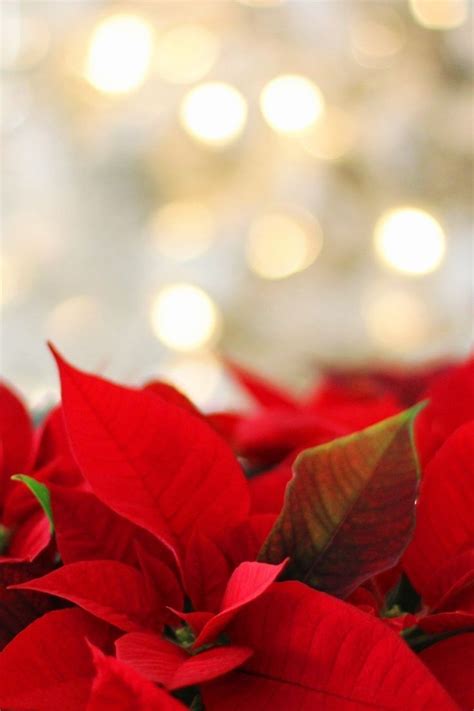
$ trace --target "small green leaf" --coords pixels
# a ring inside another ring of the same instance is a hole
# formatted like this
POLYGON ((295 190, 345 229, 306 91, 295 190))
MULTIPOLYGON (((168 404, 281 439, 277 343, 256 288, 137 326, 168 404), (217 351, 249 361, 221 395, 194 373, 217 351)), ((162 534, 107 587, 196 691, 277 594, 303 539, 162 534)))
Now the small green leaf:
POLYGON ((18 474, 11 477, 12 480, 21 482, 25 484, 38 501, 49 521, 51 534, 54 534, 54 523, 52 513, 50 494, 47 486, 27 475, 18 474))
POLYGON ((415 502, 419 477, 417 456, 413 436, 413 422, 424 403, 359 432, 302 452, 294 462, 292 479, 287 486, 283 508, 259 555, 259 560, 275 564, 290 556, 286 577, 300 580, 311 586, 340 597, 345 597, 366 579, 396 564, 411 538, 415 520, 415 502))

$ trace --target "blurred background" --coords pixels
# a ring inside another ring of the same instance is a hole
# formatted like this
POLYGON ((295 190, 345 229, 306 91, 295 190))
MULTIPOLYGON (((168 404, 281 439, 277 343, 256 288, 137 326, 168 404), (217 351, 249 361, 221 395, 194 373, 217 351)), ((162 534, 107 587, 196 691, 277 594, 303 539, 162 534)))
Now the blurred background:
POLYGON ((204 408, 225 407, 236 398, 215 354, 223 353, 288 385, 301 388, 325 364, 344 366, 372 363, 410 364, 466 355, 470 347, 472 288, 473 125, 472 80, 473 40, 472 7, 467 0, 307 0, 239 0, 148 2, 2 1, 2 286, 1 371, 37 407, 55 395, 56 375, 44 342, 49 337, 75 364, 135 384, 158 374, 179 385, 204 408))

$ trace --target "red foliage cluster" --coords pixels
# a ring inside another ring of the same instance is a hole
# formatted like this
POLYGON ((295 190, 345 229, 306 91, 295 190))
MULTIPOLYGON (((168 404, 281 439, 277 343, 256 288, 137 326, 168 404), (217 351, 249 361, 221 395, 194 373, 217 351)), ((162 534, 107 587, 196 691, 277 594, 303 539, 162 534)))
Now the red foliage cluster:
POLYGON ((204 416, 183 395, 163 383, 152 383, 141 389, 127 388, 79 371, 55 354, 61 381, 62 399, 36 432, 20 399, 4 385, 0 389, 0 686, 1 710, 72 711, 183 709, 214 711, 294 711, 374 709, 449 710, 474 708, 474 362, 407 377, 385 373, 331 373, 301 400, 230 363, 229 369, 259 407, 250 415, 226 413, 204 416))

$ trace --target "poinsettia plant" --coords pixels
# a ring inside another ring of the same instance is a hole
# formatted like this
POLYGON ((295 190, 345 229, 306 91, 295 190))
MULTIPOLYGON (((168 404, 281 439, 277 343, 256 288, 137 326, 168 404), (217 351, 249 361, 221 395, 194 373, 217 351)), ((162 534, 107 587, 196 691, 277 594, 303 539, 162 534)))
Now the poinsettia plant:
POLYGON ((152 382, 141 388, 125 387, 76 369, 54 350, 61 383, 61 402, 35 430, 20 398, 6 385, 0 388, 0 706, 3 710, 65 711, 203 709, 207 711, 405 709, 420 711, 473 709, 474 608, 474 362, 408 375, 382 372, 330 373, 306 396, 298 398, 230 362, 229 371, 257 403, 253 412, 203 414, 183 395, 165 383, 152 382))

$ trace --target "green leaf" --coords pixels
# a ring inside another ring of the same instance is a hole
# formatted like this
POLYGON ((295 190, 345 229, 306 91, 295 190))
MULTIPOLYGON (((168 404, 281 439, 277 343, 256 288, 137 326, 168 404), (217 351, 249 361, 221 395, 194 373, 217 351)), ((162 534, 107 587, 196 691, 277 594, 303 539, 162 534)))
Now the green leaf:
POLYGON ((283 508, 259 555, 259 560, 277 564, 289 555, 290 561, 286 569, 286 577, 300 580, 311 586, 340 597, 346 597, 365 580, 397 563, 411 538, 415 520, 415 501, 418 487, 419 471, 413 433, 414 420, 424 403, 357 433, 302 452, 294 462, 292 479, 287 486, 283 508))
POLYGON ((47 486, 27 475, 18 474, 11 477, 12 480, 24 483, 36 498, 41 506, 49 521, 51 534, 54 534, 54 523, 52 513, 50 493, 47 486))

